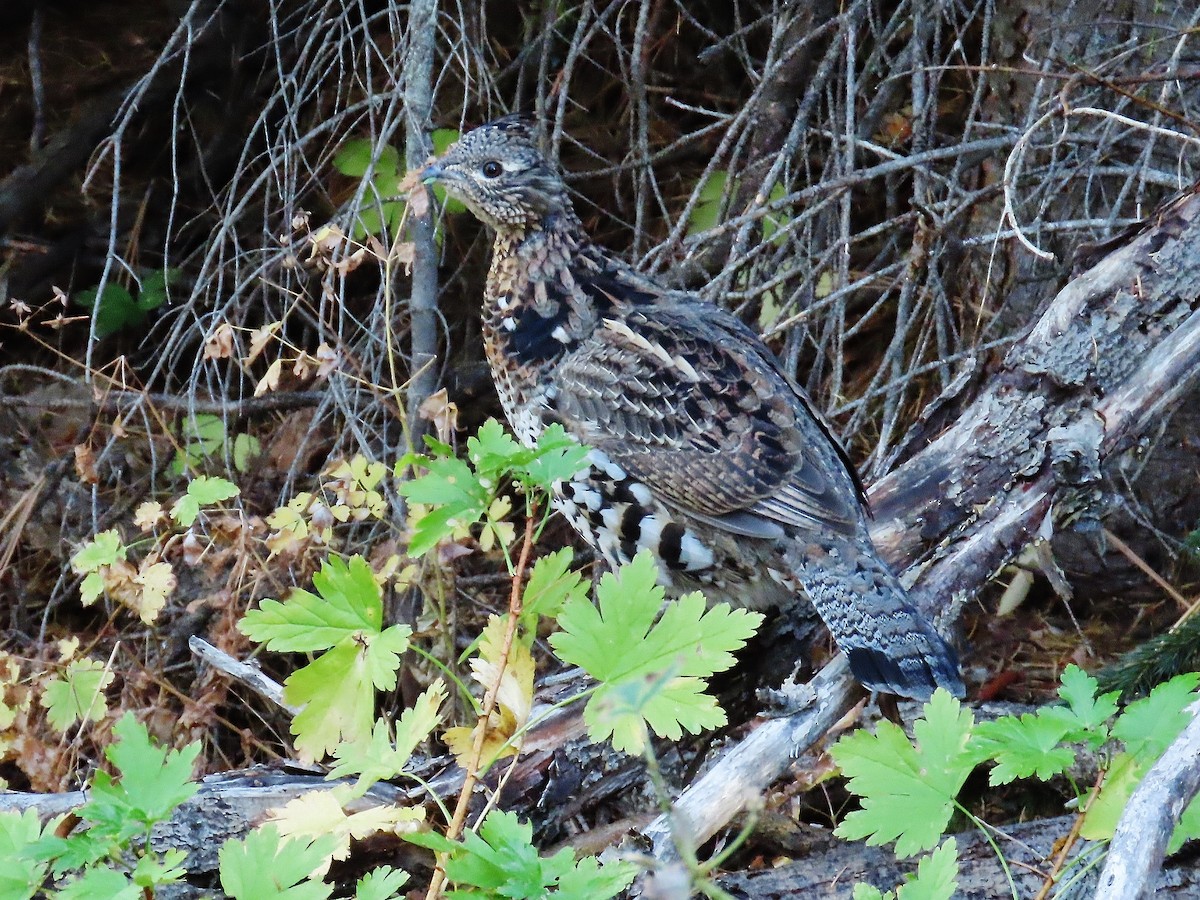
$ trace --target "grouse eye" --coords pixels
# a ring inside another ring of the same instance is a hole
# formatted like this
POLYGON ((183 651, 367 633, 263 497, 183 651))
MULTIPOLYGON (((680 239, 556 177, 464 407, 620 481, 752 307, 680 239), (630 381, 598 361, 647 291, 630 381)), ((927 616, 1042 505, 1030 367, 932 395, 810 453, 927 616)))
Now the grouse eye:
POLYGON ((485 177, 494 179, 500 176, 503 172, 503 168, 501 164, 494 160, 489 160, 482 165, 481 169, 482 173, 485 177))

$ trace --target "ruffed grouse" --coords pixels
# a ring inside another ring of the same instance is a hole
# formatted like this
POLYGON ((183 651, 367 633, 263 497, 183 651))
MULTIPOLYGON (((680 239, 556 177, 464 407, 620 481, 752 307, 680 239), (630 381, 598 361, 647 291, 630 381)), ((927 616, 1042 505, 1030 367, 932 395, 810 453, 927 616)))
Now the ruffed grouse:
POLYGON ((587 239, 558 171, 540 153, 530 124, 513 116, 473 129, 420 174, 425 183, 438 181, 496 233, 482 316, 486 351, 505 412, 519 439, 530 445, 554 421, 592 449, 590 471, 560 488, 555 506, 615 567, 645 548, 657 559, 663 585, 673 592, 700 589, 711 599, 759 609, 786 607, 805 593, 825 621, 859 681, 871 689, 924 699, 939 685, 961 696, 963 689, 955 653, 909 602, 898 580, 878 557, 868 535, 861 484, 843 451, 762 341, 735 316, 691 293, 665 289, 587 239))

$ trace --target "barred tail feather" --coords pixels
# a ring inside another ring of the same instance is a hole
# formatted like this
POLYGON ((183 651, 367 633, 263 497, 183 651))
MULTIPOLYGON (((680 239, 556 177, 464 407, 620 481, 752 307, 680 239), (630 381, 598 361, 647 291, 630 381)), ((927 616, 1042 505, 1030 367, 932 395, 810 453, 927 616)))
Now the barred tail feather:
POLYGON ((839 648, 846 654, 854 677, 869 689, 921 700, 928 700, 937 687, 942 687, 958 698, 965 694, 956 652, 936 631, 931 622, 913 607, 898 580, 871 549, 848 540, 798 544, 798 558, 793 561, 795 572, 816 610, 830 630, 839 648))

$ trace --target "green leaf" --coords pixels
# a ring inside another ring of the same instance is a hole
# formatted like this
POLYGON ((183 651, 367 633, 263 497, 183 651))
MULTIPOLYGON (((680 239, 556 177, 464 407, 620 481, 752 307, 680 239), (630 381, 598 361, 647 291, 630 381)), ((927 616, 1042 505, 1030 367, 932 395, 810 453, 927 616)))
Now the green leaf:
POLYGON ((883 893, 878 889, 870 885, 861 882, 855 884, 852 893, 852 900, 895 900, 895 893, 890 891, 883 893))
POLYGON ((46 683, 40 702, 47 710, 48 721, 59 733, 64 733, 77 721, 99 721, 107 711, 106 698, 103 691, 113 682, 114 676, 103 663, 88 657, 82 657, 69 661, 61 677, 54 677, 46 683))
POLYGON ((403 201, 392 199, 398 194, 400 177, 400 156, 396 148, 389 145, 382 148, 378 159, 372 164, 374 149, 370 139, 349 139, 334 157, 333 164, 338 171, 350 177, 363 178, 370 174, 370 182, 352 231, 352 236, 360 241, 369 235, 382 233, 385 227, 393 235, 403 216, 405 205, 403 201))
POLYGON ((931 854, 919 862, 916 877, 898 889, 899 900, 950 900, 958 886, 957 881, 959 870, 955 838, 948 838, 931 854))
POLYGON ((1102 729, 1105 724, 1118 710, 1119 692, 1113 691, 1097 697, 1098 681, 1074 664, 1067 666, 1061 677, 1061 685, 1058 692, 1060 696, 1068 705, 1081 727, 1099 732, 1107 738, 1107 731, 1102 729))
POLYGON ((1075 751, 1060 744, 1064 738, 1075 731, 1075 718, 1043 715, 1048 710, 1039 710, 1037 714, 1023 714, 1020 718, 1007 716, 976 726, 971 745, 999 762, 989 775, 989 783, 993 785, 1007 784, 1016 779, 1035 775, 1042 780, 1047 780, 1067 770, 1075 761, 1075 751))
POLYGON ((446 686, 439 680, 424 691, 410 708, 406 709, 395 724, 396 736, 394 743, 389 736, 389 725, 384 719, 377 720, 369 740, 341 743, 333 750, 338 763, 329 774, 330 780, 355 775, 359 776, 355 786, 355 796, 361 796, 373 783, 397 777, 408 763, 416 746, 426 740, 441 720, 439 710, 446 697, 446 686))
POLYGON ((414 523, 408 551, 410 556, 421 556, 450 536, 459 526, 475 524, 483 516, 490 504, 489 488, 484 486, 465 462, 454 458, 428 458, 423 463, 429 472, 399 485, 398 492, 412 503, 434 506, 432 510, 414 523))
POLYGON ((199 514, 201 507, 220 502, 238 495, 239 488, 224 478, 205 476, 197 476, 189 482, 186 493, 173 504, 170 512, 172 517, 182 526, 189 527, 194 523, 199 514))
POLYGON ((1145 698, 1127 706, 1112 727, 1112 736, 1124 743, 1125 751, 1113 757, 1099 795, 1089 806, 1080 834, 1090 840, 1106 840, 1111 838, 1120 816, 1133 792, 1157 759, 1191 720, 1193 714, 1186 709, 1197 700, 1196 688, 1200 681, 1200 673, 1187 673, 1159 685, 1145 698))
POLYGON ((1097 681, 1072 664, 1064 670, 1059 694, 1067 705, 1040 709, 1035 713, 1026 713, 1019 717, 1007 716, 976 726, 971 748, 1000 763, 990 774, 990 783, 996 785, 1031 776, 1046 780, 1067 770, 1075 762, 1075 751, 1065 744, 1085 741, 1097 748, 1108 738, 1107 722, 1116 713, 1118 693, 1114 692, 1096 697, 1097 681))
MULTIPOLYGON (((337 557, 330 557, 312 578, 317 594, 295 588, 284 603, 269 599, 261 601, 259 610, 248 611, 237 627, 243 634, 277 652, 328 650, 359 631, 378 635, 382 624, 383 612, 381 591, 366 560, 356 555, 347 562, 337 557)), ((410 631, 405 629, 405 639, 410 631)))
POLYGON ((122 543, 119 532, 114 528, 97 534, 72 557, 71 564, 75 572, 81 574, 95 572, 105 566, 109 566, 126 558, 126 549, 122 543))
MULTIPOLYGON (((365 176, 370 168, 375 149, 370 139, 353 138, 347 140, 335 155, 333 161, 334 167, 342 174, 350 177, 361 178, 365 176)), ((399 170, 400 161, 399 152, 390 144, 381 149, 378 159, 375 164, 375 171, 396 174, 399 170)))
POLYGON ((187 494, 192 497, 202 506, 217 503, 239 495, 239 487, 222 477, 198 476, 188 483, 187 494))
POLYGON ((431 133, 431 138, 434 154, 440 156, 460 137, 460 132, 455 129, 442 128, 436 129, 431 133))
POLYGON ((834 833, 846 839, 867 838, 867 844, 876 845, 896 840, 896 856, 907 857, 936 846, 952 815, 955 798, 975 764, 975 755, 967 748, 974 715, 940 687, 924 708, 924 716, 913 725, 917 744, 910 743, 901 728, 889 722, 880 722, 874 735, 862 730, 845 736, 832 749, 833 758, 849 779, 848 790, 862 798, 862 809, 849 814, 834 833))
POLYGON ((142 888, 153 888, 157 886, 179 882, 186 874, 183 864, 188 855, 181 849, 167 849, 162 855, 150 854, 140 857, 135 866, 132 877, 133 882, 142 888))
POLYGON ((568 546, 535 561, 523 594, 522 607, 522 626, 531 632, 535 631, 539 617, 557 618, 564 604, 571 599, 586 600, 588 585, 580 574, 569 569, 573 559, 573 552, 568 546))
MULTIPOLYGON (((120 851, 114 839, 116 835, 109 833, 101 833, 98 828, 82 831, 77 831, 71 835, 69 840, 58 837, 47 830, 39 841, 26 850, 26 856, 31 859, 51 861, 51 872, 54 877, 60 877, 68 872, 78 870, 95 863, 120 851)), ((137 833, 137 825, 126 830, 125 840, 137 833)))
MULTIPOLYGON (((435 129, 431 135, 435 155, 441 156, 460 136, 460 132, 455 129, 435 129)), ((433 189, 435 196, 447 214, 455 214, 465 212, 467 208, 462 202, 455 198, 448 196, 444 186, 437 184, 433 189)))
POLYGON ((177 281, 180 275, 179 269, 169 268, 168 269, 151 271, 142 277, 141 284, 136 303, 141 310, 148 312, 158 308, 168 299, 168 287, 177 281))
POLYGON ((908 876, 908 881, 895 892, 885 892, 864 883, 855 884, 853 891, 853 900, 931 900, 950 900, 956 890, 959 870, 955 838, 949 838, 934 852, 920 860, 915 875, 908 876))
POLYGON ((132 882, 127 875, 107 867, 89 868, 82 876, 67 883, 52 895, 58 900, 95 900, 100 897, 106 900, 142 900, 143 894, 142 889, 132 882))
POLYGON ((398 890, 408 879, 408 874, 402 870, 392 868, 388 866, 382 866, 362 876, 357 883, 356 887, 355 900, 392 900, 399 897, 398 890))
POLYGON ((1167 854, 1172 854, 1178 851, 1184 842, 1200 837, 1200 798, 1195 798, 1185 810, 1170 839, 1167 849, 1167 854))
POLYGON ((596 606, 577 594, 567 600, 557 621, 562 631, 549 637, 553 649, 566 663, 580 666, 602 683, 589 700, 585 715, 593 741, 612 736, 617 749, 640 750, 643 720, 660 735, 679 735, 681 728, 692 732, 724 723, 724 715, 711 699, 703 695, 704 679, 735 664, 732 652, 743 646, 762 620, 761 615, 719 604, 706 612, 704 598, 696 592, 663 606, 663 589, 657 585, 658 571, 649 553, 642 553, 615 574, 606 574, 599 583, 596 606))
MULTIPOLYGON (((762 241, 768 241, 780 247, 786 241, 787 233, 783 230, 791 217, 791 210, 786 207, 781 208, 763 216, 762 221, 762 241)), ((767 198, 767 203, 771 205, 781 201, 788 193, 784 183, 775 183, 767 198)))
POLYGON ((131 325, 136 325, 145 320, 145 312, 135 302, 127 289, 117 283, 108 283, 101 294, 94 288, 77 293, 74 299, 77 304, 90 309, 99 304, 99 309, 95 312, 96 332, 98 337, 105 337, 131 325))
POLYGON ((698 201, 691 213, 688 225, 688 235, 697 234, 713 228, 718 224, 722 210, 729 176, 727 171, 719 170, 711 173, 700 189, 698 201))
POLYGON ((126 713, 112 728, 117 741, 105 748, 105 756, 120 773, 119 783, 105 772, 96 773, 89 802, 79 811, 81 818, 116 831, 136 822, 140 831, 147 831, 153 825, 168 818, 178 806, 195 795, 199 787, 192 779, 192 768, 200 750, 200 742, 195 742, 180 750, 167 750, 152 743, 145 726, 138 722, 132 713, 126 713))
POLYGON ((584 857, 559 876, 557 883, 557 891, 553 896, 561 900, 604 900, 617 896, 631 884, 639 871, 635 864, 624 861, 600 863, 595 857, 584 857))
POLYGON ((238 433, 234 439, 232 453, 235 468, 240 472, 244 473, 248 471, 251 461, 262 453, 261 442, 255 437, 246 433, 238 433))
POLYGON ((181 437, 183 445, 172 460, 171 471, 176 475, 181 475, 188 469, 197 465, 216 450, 224 445, 226 438, 226 427, 223 419, 216 415, 200 413, 186 418, 181 423, 181 437))
POLYGON ((467 440, 468 456, 486 487, 494 490, 499 479, 511 470, 528 462, 533 456, 529 450, 518 443, 496 419, 490 417, 478 430, 476 434, 467 440))
POLYGON ((532 459, 514 473, 517 480, 526 486, 550 492, 556 483, 568 480, 587 468, 589 450, 564 431, 561 425, 553 423, 539 437, 532 459))
POLYGON ((1147 697, 1128 705, 1111 728, 1113 737, 1123 741, 1128 752, 1140 760, 1153 763, 1191 720, 1192 714, 1185 709, 1197 700, 1196 689, 1200 681, 1200 673, 1188 673, 1177 676, 1153 689, 1147 697))
POLYGON ((333 887, 322 882, 309 880, 317 871, 325 866, 339 843, 336 835, 324 835, 310 842, 303 838, 281 839, 276 825, 270 824, 250 832, 242 841, 228 840, 219 852, 219 869, 222 889, 234 900, 324 900, 332 893, 333 887))
POLYGON ((90 605, 92 603, 104 593, 105 587, 104 579, 101 573, 97 572, 90 572, 82 581, 80 587, 81 601, 84 606, 90 605))
POLYGON ((199 413, 183 419, 181 426, 181 435, 190 444, 198 445, 207 453, 223 444, 226 437, 226 427, 223 419, 218 415, 199 413))
POLYGON ((37 812, 33 809, 28 809, 23 812, 7 811, 0 812, 0 858, 6 862, 0 869, 0 897, 4 900, 28 900, 34 896, 44 879, 48 866, 46 862, 25 856, 25 851, 45 835, 52 833, 62 819, 58 818, 49 821, 43 831, 37 812))
POLYGON ((484 892, 460 891, 448 893, 447 897, 556 898, 575 900, 606 900, 615 896, 631 883, 638 870, 628 863, 600 863, 590 857, 575 863, 570 849, 564 849, 549 857, 542 857, 532 842, 532 826, 519 820, 515 814, 497 810, 490 813, 475 833, 467 832, 460 842, 453 842, 440 835, 428 833, 406 834, 403 839, 448 855, 445 865, 446 875, 459 887, 477 888, 484 892))

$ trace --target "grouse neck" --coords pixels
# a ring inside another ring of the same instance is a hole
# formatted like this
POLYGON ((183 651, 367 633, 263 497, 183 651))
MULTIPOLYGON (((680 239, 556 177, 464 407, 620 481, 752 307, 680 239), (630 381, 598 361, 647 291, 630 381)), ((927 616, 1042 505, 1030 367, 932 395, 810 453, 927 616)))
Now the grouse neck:
POLYGON ((547 365, 579 345, 597 326, 597 311, 588 289, 593 278, 604 266, 576 220, 556 216, 525 232, 497 231, 485 295, 483 322, 489 353, 522 367, 547 365))

